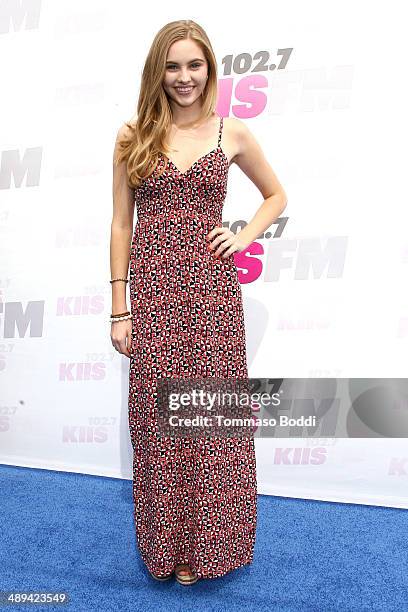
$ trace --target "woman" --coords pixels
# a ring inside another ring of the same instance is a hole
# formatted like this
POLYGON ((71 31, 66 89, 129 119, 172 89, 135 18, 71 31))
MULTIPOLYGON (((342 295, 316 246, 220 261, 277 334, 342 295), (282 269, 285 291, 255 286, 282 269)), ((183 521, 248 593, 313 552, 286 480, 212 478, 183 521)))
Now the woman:
POLYGON ((144 65, 136 120, 120 127, 115 144, 113 175, 113 217, 111 230, 112 342, 117 351, 130 358, 129 395, 129 427, 134 454, 133 491, 136 534, 140 553, 152 577, 167 581, 174 572, 178 582, 187 586, 202 578, 214 578, 252 562, 257 518, 254 437, 229 438, 225 437, 179 438, 159 435, 157 411, 157 378, 248 378, 241 289, 233 254, 242 251, 280 216, 286 205, 286 194, 245 123, 233 118, 223 119, 214 112, 217 92, 216 60, 210 43, 203 29, 190 19, 168 23, 156 35, 144 65), (264 201, 250 223, 236 235, 222 225, 222 210, 226 193, 229 166, 235 162, 261 191, 264 201), (129 282, 131 313, 127 309, 125 283, 129 282), (138 219, 132 239, 134 203, 138 219))

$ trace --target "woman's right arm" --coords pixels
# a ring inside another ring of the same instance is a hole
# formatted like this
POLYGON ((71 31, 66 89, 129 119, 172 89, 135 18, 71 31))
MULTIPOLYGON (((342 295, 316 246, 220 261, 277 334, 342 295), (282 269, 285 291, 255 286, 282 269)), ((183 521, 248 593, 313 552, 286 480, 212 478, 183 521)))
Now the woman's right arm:
MULTIPOLYGON (((131 244, 133 232, 134 202, 134 190, 128 186, 126 167, 126 160, 117 165, 113 162, 113 185, 112 189, 113 203, 113 215, 111 225, 110 252, 110 263, 111 279, 120 278, 128 278, 128 274, 131 244)), ((132 338, 131 333, 132 327, 130 319, 111 323, 111 338, 113 346, 121 353, 130 357, 131 342, 132 338)), ((129 310, 126 303, 126 283, 121 281, 111 283, 112 291, 112 314, 118 314, 129 310)), ((127 125, 123 125, 119 130, 116 139, 114 151, 114 160, 118 152, 118 143, 128 131, 127 125)))

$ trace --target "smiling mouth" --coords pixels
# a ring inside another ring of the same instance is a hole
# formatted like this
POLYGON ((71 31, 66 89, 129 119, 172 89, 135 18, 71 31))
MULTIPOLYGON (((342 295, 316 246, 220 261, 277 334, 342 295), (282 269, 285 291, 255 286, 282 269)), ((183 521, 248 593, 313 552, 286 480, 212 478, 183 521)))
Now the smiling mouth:
POLYGON ((192 86, 188 86, 190 87, 175 87, 176 91, 180 94, 185 95, 190 94, 194 87, 192 86))

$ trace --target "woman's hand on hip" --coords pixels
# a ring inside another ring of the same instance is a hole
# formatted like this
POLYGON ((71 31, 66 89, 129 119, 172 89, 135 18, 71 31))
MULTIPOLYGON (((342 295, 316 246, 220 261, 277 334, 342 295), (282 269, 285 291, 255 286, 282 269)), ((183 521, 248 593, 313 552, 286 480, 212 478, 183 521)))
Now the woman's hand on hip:
POLYGON ((235 252, 242 252, 248 246, 240 240, 239 236, 233 233, 229 228, 217 226, 211 230, 207 236, 209 243, 208 247, 213 253, 216 258, 222 253, 222 258, 226 258, 235 252))

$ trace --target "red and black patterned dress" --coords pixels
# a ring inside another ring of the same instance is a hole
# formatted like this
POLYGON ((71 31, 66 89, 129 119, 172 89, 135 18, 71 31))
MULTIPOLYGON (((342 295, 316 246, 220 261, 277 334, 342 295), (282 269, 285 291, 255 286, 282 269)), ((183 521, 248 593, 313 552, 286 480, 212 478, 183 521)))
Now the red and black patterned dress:
POLYGON ((178 563, 187 563, 200 578, 218 577, 253 560, 257 515, 257 491, 254 437, 229 438, 211 437, 190 438, 162 437, 158 434, 156 384, 159 377, 181 378, 248 378, 242 295, 233 254, 226 258, 216 258, 208 248, 207 234, 217 225, 222 227, 222 212, 227 190, 229 162, 221 146, 223 119, 220 118, 218 146, 194 162, 187 171, 181 172, 170 159, 161 154, 157 168, 135 191, 137 221, 131 245, 129 279, 131 310, 133 316, 129 387, 129 426, 133 452, 133 492, 135 525, 138 545, 143 560, 150 571, 159 576, 170 574, 178 563), (167 166, 162 175, 158 174, 167 159, 167 166))

